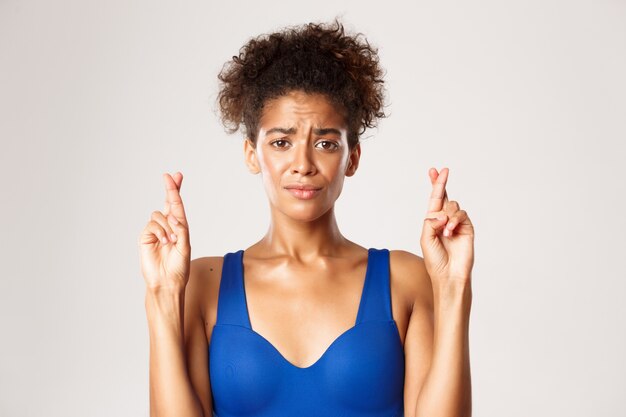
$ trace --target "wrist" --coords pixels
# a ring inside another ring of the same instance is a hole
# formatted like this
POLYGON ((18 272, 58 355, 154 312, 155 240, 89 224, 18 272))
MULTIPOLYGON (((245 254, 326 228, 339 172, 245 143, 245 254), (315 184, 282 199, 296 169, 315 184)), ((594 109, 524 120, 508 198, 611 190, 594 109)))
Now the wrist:
POLYGON ((440 281, 438 284, 433 286, 433 293, 436 300, 441 307, 456 306, 466 306, 469 310, 472 300, 472 291, 471 280, 449 279, 444 281, 440 281))
POLYGON ((466 292, 471 292, 471 277, 436 277, 431 280, 433 284, 433 290, 436 292, 459 294, 466 292))
POLYGON ((164 285, 146 286, 146 297, 157 298, 169 298, 178 296, 185 293, 186 285, 184 284, 174 284, 170 285, 164 285))
POLYGON ((145 306, 148 319, 161 317, 170 319, 173 321, 177 321, 182 317, 184 306, 184 299, 185 295, 184 288, 182 290, 177 288, 161 288, 157 289, 147 289, 145 295, 145 306))

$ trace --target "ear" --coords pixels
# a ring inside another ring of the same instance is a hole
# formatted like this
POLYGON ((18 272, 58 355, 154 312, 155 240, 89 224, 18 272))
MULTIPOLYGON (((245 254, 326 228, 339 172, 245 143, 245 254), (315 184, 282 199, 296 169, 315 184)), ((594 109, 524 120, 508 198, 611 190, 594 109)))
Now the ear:
POLYGON ((357 144, 352 150, 349 156, 348 164, 346 170, 345 175, 349 177, 354 175, 358 167, 361 152, 360 143, 357 144))
POLYGON ((244 141, 244 154, 245 162, 247 166, 249 171, 253 174, 257 174, 260 172, 260 168, 257 157, 256 150, 250 138, 246 137, 244 141))

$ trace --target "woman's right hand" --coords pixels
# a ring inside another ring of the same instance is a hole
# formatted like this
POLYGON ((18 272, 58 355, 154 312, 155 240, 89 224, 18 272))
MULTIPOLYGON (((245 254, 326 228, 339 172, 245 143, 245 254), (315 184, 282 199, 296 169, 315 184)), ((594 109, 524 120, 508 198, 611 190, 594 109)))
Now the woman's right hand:
POLYGON ((142 231, 138 243, 141 256, 141 268, 148 290, 154 290, 164 289, 178 291, 183 291, 189 278, 191 248, 189 240, 189 230, 182 200, 179 192, 182 182, 182 173, 178 172, 172 177, 167 172, 163 174, 166 192, 165 208, 164 212, 154 211, 150 220, 142 231))

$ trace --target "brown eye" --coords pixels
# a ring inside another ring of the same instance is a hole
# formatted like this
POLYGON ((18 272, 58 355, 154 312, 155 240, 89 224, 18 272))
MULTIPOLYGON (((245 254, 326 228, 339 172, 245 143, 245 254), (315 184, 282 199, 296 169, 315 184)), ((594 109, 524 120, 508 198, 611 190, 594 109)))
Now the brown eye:
POLYGON ((283 139, 277 139, 279 140, 272 141, 270 144, 275 147, 280 148, 284 148, 284 146, 278 146, 275 144, 283 144, 287 143, 287 141, 283 139))
POLYGON ((318 143, 328 145, 326 146, 322 145, 322 148, 325 150, 334 150, 338 148, 339 147, 336 142, 330 141, 322 141, 318 143))

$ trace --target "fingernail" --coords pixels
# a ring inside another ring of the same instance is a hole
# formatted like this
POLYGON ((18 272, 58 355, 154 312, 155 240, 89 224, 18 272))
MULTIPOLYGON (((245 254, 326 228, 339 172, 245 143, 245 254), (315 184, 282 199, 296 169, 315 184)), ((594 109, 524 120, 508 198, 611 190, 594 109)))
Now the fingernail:
POLYGON ((173 232, 170 236, 172 241, 176 241, 177 239, 177 237, 173 232))
POLYGON ((450 231, 447 229, 445 229, 443 233, 443 235, 447 237, 448 235, 449 237, 450 231))
POLYGON ((451 230, 454 228, 454 223, 450 223, 452 222, 448 223, 447 227, 450 231, 451 230))
POLYGON ((173 224, 177 224, 179 223, 177 219, 173 216, 171 214, 170 219, 170 220, 173 224))
POLYGON ((168 241, 166 236, 162 236, 161 240, 163 244, 166 244, 168 241))

